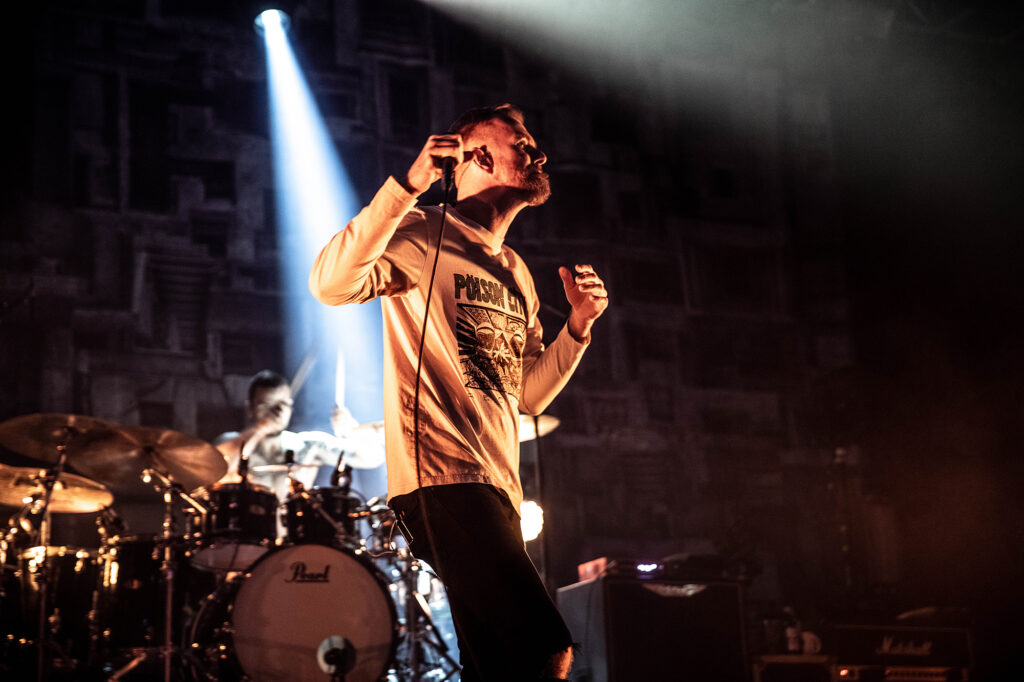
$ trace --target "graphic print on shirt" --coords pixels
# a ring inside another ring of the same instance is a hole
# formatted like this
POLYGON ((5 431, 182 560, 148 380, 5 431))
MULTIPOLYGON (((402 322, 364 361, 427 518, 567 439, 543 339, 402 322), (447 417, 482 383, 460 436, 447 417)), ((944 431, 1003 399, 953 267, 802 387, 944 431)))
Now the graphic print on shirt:
POLYGON ((526 337, 525 303, 521 294, 498 283, 474 276, 455 274, 455 298, 491 304, 483 305, 457 302, 456 336, 463 375, 469 388, 499 391, 519 397, 522 378, 522 358, 526 337))

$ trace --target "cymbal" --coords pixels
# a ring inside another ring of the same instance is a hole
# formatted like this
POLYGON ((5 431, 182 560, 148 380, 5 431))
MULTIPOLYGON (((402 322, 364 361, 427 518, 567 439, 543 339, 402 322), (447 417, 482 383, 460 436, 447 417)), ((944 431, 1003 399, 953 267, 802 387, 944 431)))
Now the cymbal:
POLYGON ((171 430, 153 427, 126 427, 107 437, 91 439, 82 449, 76 451, 71 461, 76 470, 106 484, 117 492, 155 492, 153 487, 139 480, 144 469, 151 468, 159 471, 188 490, 208 485, 220 479, 227 470, 227 462, 214 446, 200 439, 171 430))
MULTIPOLYGON (((112 503, 113 497, 106 487, 85 477, 63 472, 55 483, 50 501, 49 511, 55 513, 83 513, 99 511, 112 503)), ((42 480, 47 470, 28 467, 11 467, 0 465, 0 503, 16 506, 25 505, 25 499, 37 495, 42 496, 44 492, 42 480)))
POLYGON ((69 460, 77 448, 90 439, 105 436, 114 436, 120 427, 94 418, 80 415, 52 413, 41 413, 16 417, 0 423, 0 445, 20 454, 39 461, 56 463, 59 458, 58 446, 67 444, 69 460))
POLYGON ((381 466, 385 460, 384 450, 382 444, 368 444, 355 450, 345 449, 344 462, 350 467, 356 469, 372 469, 381 466))
POLYGON ((270 464, 254 466, 249 469, 254 473, 282 473, 294 470, 309 469, 319 469, 321 464, 306 464, 296 463, 288 464, 282 463, 280 464, 270 464))
POLYGON ((384 422, 382 419, 381 421, 367 422, 360 424, 352 429, 353 432, 363 434, 379 436, 383 437, 384 431, 384 422))
POLYGON ((384 421, 375 421, 360 424, 352 429, 348 434, 347 441, 354 441, 358 447, 345 447, 345 457, 344 461, 349 467, 357 469, 372 469, 380 466, 385 462, 384 443, 384 421))
POLYGON ((519 414, 519 441, 524 442, 532 440, 536 438, 538 429, 541 437, 545 436, 555 430, 560 425, 560 420, 554 416, 548 415, 540 415, 535 418, 534 416, 525 414, 519 414), (535 429, 535 419, 537 420, 535 429))

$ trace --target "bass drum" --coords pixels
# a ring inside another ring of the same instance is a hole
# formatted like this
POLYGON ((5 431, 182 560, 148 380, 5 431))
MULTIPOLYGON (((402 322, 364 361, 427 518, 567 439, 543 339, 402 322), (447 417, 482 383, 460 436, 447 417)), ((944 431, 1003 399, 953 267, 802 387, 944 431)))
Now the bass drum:
POLYGON ((190 627, 188 644, 196 680, 271 682, 294 680, 330 682, 332 676, 323 660, 325 652, 340 645, 352 667, 341 676, 347 682, 375 682, 385 678, 394 658, 398 629, 395 610, 385 578, 371 562, 350 550, 306 543, 276 550, 259 559, 246 573, 233 577, 204 602, 190 627))

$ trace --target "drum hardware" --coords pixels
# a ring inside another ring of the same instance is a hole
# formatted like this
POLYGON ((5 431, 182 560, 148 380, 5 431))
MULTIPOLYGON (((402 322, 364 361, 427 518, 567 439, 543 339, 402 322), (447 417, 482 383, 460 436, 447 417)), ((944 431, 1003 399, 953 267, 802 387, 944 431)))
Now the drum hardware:
POLYGON ((387 557, 394 557, 396 553, 396 546, 393 541, 393 536, 395 528, 395 516, 393 510, 382 502, 382 497, 374 497, 348 515, 353 519, 364 519, 368 521, 370 528, 370 535, 368 543, 364 538, 361 544, 364 552, 372 558, 377 559, 387 557))
POLYGON ((62 491, 54 495, 59 483, 70 483, 73 489, 89 490, 93 502, 105 499, 106 490, 101 486, 91 486, 92 481, 64 473, 70 454, 80 452, 77 448, 97 439, 111 437, 119 432, 114 426, 93 418, 69 414, 37 414, 14 418, 0 424, 0 444, 33 459, 53 463, 52 467, 41 471, 32 482, 19 483, 19 474, 13 473, 8 479, 7 493, 15 494, 31 490, 27 507, 33 513, 39 516, 38 545, 43 551, 34 566, 34 583, 38 597, 37 625, 35 645, 37 649, 36 675, 39 682, 46 678, 46 652, 49 648, 59 656, 63 664, 74 666, 74 660, 51 636, 62 625, 57 607, 48 615, 50 607, 50 558, 49 537, 52 511, 65 505, 73 508, 77 505, 62 491))
POLYGON ((101 510, 96 520, 97 530, 99 536, 101 540, 101 545, 110 543, 112 539, 123 535, 126 529, 126 525, 123 519, 111 506, 101 510))
MULTIPOLYGON (((169 474, 151 467, 147 467, 142 470, 141 481, 149 484, 162 495, 164 508, 161 537, 157 543, 162 555, 159 570, 163 585, 163 601, 162 644, 155 649, 161 660, 164 682, 171 682, 172 660, 178 649, 173 643, 174 577, 175 573, 173 551, 173 504, 176 496, 196 508, 206 510, 203 506, 185 492, 181 484, 175 482, 169 474)), ((153 648, 147 648, 138 652, 134 658, 111 675, 109 679, 117 680, 140 665, 154 653, 153 648)), ((155 453, 146 446, 141 449, 136 461, 157 460, 155 453)))
POLYGON ((430 608, 419 587, 421 576, 428 575, 423 564, 412 556, 406 548, 400 548, 395 551, 399 572, 398 583, 404 591, 405 622, 401 647, 404 654, 406 670, 400 672, 409 676, 400 678, 413 682, 420 682, 426 679, 437 679, 436 673, 443 674, 442 681, 449 679, 461 669, 458 663, 451 657, 449 649, 434 624, 430 608), (440 659, 440 669, 429 659, 428 650, 440 659))
MULTIPOLYGON (((160 570, 163 559, 163 548, 160 534, 159 535, 113 536, 107 539, 100 551, 101 577, 97 610, 99 630, 94 661, 109 675, 117 670, 122 676, 146 663, 145 652, 151 652, 144 674, 151 678, 157 675, 156 668, 162 664, 157 655, 163 617, 165 585, 160 570)), ((217 575, 191 566, 187 559, 188 543, 176 535, 173 543, 174 619, 172 631, 176 643, 180 643, 188 621, 198 608, 200 599, 215 590, 218 580, 217 575)))

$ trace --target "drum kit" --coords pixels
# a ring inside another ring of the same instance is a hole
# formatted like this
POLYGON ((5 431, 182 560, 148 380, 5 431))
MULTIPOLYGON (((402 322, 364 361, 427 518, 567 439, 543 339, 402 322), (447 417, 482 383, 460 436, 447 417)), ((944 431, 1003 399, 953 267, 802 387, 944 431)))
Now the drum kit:
POLYGON ((459 671, 447 647, 452 637, 434 623, 444 592, 427 567, 413 558, 399 540, 392 511, 378 499, 367 501, 349 486, 350 476, 334 476, 331 486, 305 488, 292 474, 304 464, 263 465, 289 476, 291 494, 282 503, 274 493, 242 476, 240 483, 218 483, 228 468, 218 449, 197 438, 166 429, 120 426, 86 416, 48 413, 23 416, 0 423, 0 446, 27 459, 16 466, 0 462, 0 503, 16 509, 0 537, 0 678, 19 680, 177 680, 189 682, 307 680, 359 682, 449 680, 459 671), (98 547, 51 544, 54 515, 83 515, 96 514, 98 547), (114 506, 121 497, 160 506, 161 532, 153 535, 129 535, 114 506))

